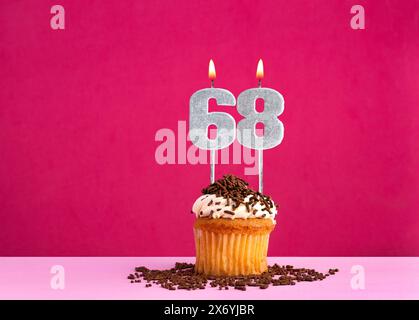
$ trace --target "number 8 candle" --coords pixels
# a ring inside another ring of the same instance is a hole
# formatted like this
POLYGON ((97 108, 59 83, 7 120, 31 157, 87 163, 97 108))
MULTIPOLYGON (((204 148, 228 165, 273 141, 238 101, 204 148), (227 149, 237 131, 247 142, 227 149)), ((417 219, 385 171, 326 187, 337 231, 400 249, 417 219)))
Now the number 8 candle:
POLYGON ((262 59, 260 59, 258 65, 256 76, 258 80, 258 88, 254 88, 243 91, 238 97, 237 106, 238 113, 246 118, 238 122, 237 131, 237 136, 239 143, 248 148, 257 150, 258 156, 259 192, 263 193, 263 150, 274 148, 282 142, 284 131, 284 127, 282 123, 277 117, 282 114, 284 107, 284 100, 282 95, 274 89, 266 88, 262 88, 261 83, 264 75, 262 59), (256 111, 256 101, 259 99, 264 100, 264 108, 263 112, 256 111), (264 131, 262 136, 257 135, 256 128, 257 123, 262 123, 264 126, 264 131))

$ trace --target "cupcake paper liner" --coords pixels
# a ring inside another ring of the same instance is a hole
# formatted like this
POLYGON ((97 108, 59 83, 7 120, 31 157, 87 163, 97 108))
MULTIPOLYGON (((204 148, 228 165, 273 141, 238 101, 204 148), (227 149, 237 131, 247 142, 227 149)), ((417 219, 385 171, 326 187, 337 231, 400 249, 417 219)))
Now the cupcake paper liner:
POLYGON ((224 275, 242 275, 259 274, 267 270, 267 255, 270 232, 242 233, 227 233, 205 230, 195 226, 194 231, 196 250, 196 263, 195 267, 197 272, 215 276, 224 275))

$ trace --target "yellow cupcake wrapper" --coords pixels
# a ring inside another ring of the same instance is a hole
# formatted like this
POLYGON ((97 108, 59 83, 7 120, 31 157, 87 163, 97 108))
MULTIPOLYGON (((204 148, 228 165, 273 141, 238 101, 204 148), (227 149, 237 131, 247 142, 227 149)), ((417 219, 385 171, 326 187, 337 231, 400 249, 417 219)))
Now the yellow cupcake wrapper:
POLYGON ((194 231, 196 251, 196 261, 195 270, 199 273, 203 273, 209 275, 240 275, 259 274, 267 270, 267 255, 270 232, 250 234, 252 233, 223 233, 200 229, 195 227, 194 231))

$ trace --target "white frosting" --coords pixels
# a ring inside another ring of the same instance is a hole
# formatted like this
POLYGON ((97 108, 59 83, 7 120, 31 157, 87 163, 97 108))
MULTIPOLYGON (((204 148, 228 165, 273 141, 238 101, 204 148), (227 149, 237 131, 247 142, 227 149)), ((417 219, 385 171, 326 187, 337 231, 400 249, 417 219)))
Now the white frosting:
MULTIPOLYGON (((277 209, 274 207, 270 209, 271 214, 267 210, 263 210, 266 206, 260 202, 256 202, 253 206, 249 206, 249 212, 247 209, 246 205, 242 203, 235 209, 233 211, 233 202, 231 199, 229 206, 227 203, 227 199, 223 197, 218 197, 214 194, 204 194, 197 199, 193 205, 192 210, 196 217, 210 217, 216 219, 220 218, 233 219, 240 218, 238 219, 258 218, 271 219, 275 224, 275 217, 277 213, 277 209)), ((250 195, 244 199, 244 203, 249 203, 250 195)))

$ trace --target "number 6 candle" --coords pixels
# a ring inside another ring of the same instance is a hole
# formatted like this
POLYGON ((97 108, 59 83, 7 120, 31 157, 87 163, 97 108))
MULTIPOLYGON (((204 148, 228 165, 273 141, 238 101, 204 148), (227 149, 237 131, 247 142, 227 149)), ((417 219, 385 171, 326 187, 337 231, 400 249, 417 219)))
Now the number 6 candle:
POLYGON ((215 151, 225 148, 232 144, 235 138, 235 130, 236 124, 234 119, 230 114, 222 112, 209 112, 208 107, 208 103, 210 99, 215 99, 218 105, 235 107, 236 101, 234 96, 229 90, 218 88, 214 88, 214 81, 216 77, 214 63, 210 59, 209 68, 209 78, 211 81, 211 87, 197 91, 191 96, 190 101, 189 137, 194 145, 201 149, 210 150, 210 180, 212 184, 215 180, 215 151), (208 138, 208 130, 211 125, 217 126, 217 136, 213 139, 208 138))

